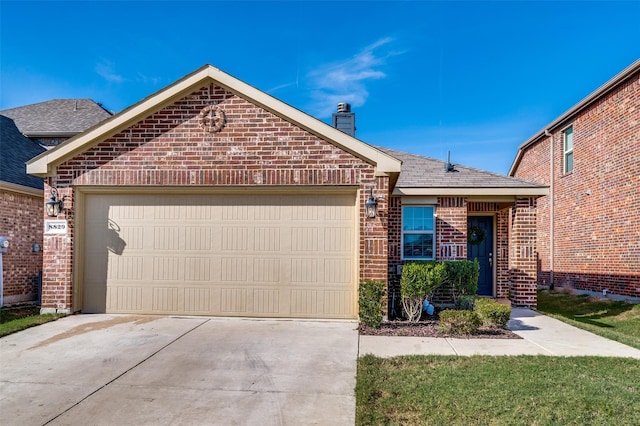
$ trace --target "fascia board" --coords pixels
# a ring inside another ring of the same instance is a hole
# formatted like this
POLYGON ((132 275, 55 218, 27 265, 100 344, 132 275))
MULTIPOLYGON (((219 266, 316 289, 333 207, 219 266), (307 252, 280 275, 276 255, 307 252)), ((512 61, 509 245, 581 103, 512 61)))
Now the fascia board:
POLYGON ((400 188, 396 187, 393 191, 392 195, 405 196, 541 196, 548 195, 548 187, 543 187, 504 188, 485 188, 455 187, 412 188, 400 188))
POLYGON ((290 122, 324 139, 328 139, 346 151, 376 166, 378 174, 401 173, 401 161, 309 115, 283 102, 252 86, 229 75, 214 67, 210 67, 208 71, 211 78, 223 87, 240 94, 245 98, 290 122))
POLYGON ((44 198, 44 192, 42 189, 38 189, 22 185, 12 183, 3 181, 0 181, 0 190, 4 190, 8 191, 27 195, 42 198, 44 198))
POLYGON ((27 173, 44 177, 49 175, 57 165, 89 148, 93 144, 112 136, 128 126, 132 125, 153 111, 158 110, 184 95, 206 79, 206 69, 202 69, 188 76, 165 89, 143 100, 129 108, 80 134, 76 137, 68 140, 54 148, 41 154, 27 162, 27 173))
POLYGON ((553 132, 557 129, 563 126, 574 117, 590 106, 608 93, 640 69, 640 59, 638 59, 586 97, 565 112, 534 135, 519 146, 518 151, 509 171, 508 176, 514 176, 524 151, 541 139, 545 137, 545 131, 549 131, 553 132))
POLYGON ((109 138, 123 129, 134 124, 152 112, 159 110, 184 96, 203 84, 214 83, 231 91, 250 101, 330 142, 368 162, 376 167, 376 175, 399 173, 401 169, 400 161, 320 121, 297 109, 292 107, 212 66, 207 65, 166 88, 75 137, 27 162, 27 173, 43 177, 53 173, 54 167, 80 153, 99 141, 109 138))

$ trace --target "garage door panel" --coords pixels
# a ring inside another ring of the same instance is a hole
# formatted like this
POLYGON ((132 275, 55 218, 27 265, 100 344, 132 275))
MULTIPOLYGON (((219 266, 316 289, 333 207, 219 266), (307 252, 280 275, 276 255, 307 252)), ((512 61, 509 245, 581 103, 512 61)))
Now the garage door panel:
POLYGON ((324 309, 323 313, 327 316, 334 317, 348 317, 351 313, 353 300, 352 299, 352 292, 341 290, 326 290, 323 292, 324 300, 324 309))
POLYGON ((355 305, 356 255, 357 241, 354 194, 321 195, 273 195, 251 194, 211 195, 150 195, 90 194, 86 196, 84 260, 84 311, 97 312, 256 316, 269 317, 313 317, 352 318, 356 315, 355 305))

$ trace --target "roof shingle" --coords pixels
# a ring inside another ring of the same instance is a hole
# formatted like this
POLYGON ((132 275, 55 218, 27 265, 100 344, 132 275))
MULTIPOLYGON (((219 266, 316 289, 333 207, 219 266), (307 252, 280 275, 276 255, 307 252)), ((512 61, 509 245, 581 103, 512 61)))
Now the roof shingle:
POLYGON ((29 137, 47 136, 51 135, 72 136, 83 131, 96 124, 114 115, 99 104, 90 99, 58 99, 49 101, 13 108, 0 111, 1 114, 13 119, 20 132, 29 137))
POLYGON ((445 162, 426 157, 381 147, 377 148, 402 161, 402 169, 396 187, 403 188, 528 188, 545 188, 545 186, 515 178, 459 165, 455 166, 455 172, 445 172, 445 162))
POLYGON ((43 189, 43 179, 39 177, 28 175, 26 172, 26 161, 45 151, 45 148, 32 141, 21 134, 14 122, 10 118, 0 115, 0 181, 6 182, 37 189, 43 189))

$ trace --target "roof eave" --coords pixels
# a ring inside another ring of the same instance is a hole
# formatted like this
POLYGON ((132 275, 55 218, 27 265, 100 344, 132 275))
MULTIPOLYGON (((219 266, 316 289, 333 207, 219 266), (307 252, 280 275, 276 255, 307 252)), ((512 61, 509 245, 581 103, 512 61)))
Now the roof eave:
POLYGON ((210 65, 205 65, 180 80, 69 140, 27 162, 27 173, 43 177, 53 174, 56 166, 89 148, 93 144, 108 138, 142 119, 153 111, 157 111, 185 96, 202 85, 212 82, 241 96, 279 116, 322 138, 327 139, 347 151, 370 163, 376 167, 376 175, 390 175, 401 172, 401 161, 334 128, 237 79, 210 65))
POLYGON ((26 131, 22 133, 28 138, 51 137, 63 137, 70 138, 82 132, 79 131, 73 132, 63 131, 26 131))
POLYGON ((534 187, 397 187, 393 190, 392 195, 403 196, 494 196, 537 197, 548 195, 549 191, 547 186, 538 186, 534 187))
POLYGON ((615 87, 640 69, 640 58, 626 68, 597 89, 542 129, 529 139, 519 146, 518 151, 510 169, 508 175, 513 177, 523 154, 523 151, 545 137, 545 131, 551 131, 562 126, 574 116, 606 94, 615 87))
POLYGON ((35 188, 28 186, 13 183, 4 181, 0 181, 0 190, 6 190, 6 191, 18 193, 31 196, 43 198, 44 196, 44 190, 35 188))

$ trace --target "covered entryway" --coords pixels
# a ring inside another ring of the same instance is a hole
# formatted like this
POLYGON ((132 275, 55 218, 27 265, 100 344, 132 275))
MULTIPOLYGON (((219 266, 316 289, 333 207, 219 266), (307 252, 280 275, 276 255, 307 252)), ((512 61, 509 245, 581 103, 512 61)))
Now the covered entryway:
POLYGON ((82 312, 89 312, 275 317, 356 318, 356 255, 358 241, 355 190, 330 192, 314 189, 314 193, 252 192, 189 193, 186 189, 157 191, 141 190, 127 193, 81 193, 83 217, 78 222, 83 227, 79 263, 82 279, 82 312))

